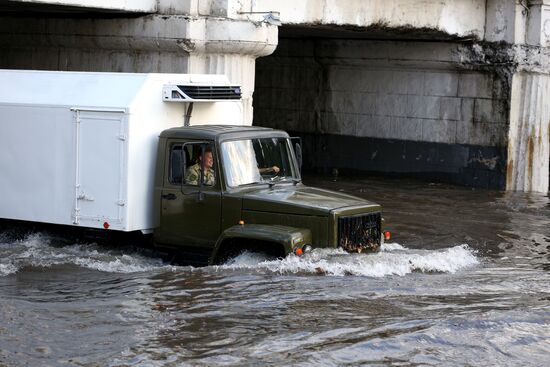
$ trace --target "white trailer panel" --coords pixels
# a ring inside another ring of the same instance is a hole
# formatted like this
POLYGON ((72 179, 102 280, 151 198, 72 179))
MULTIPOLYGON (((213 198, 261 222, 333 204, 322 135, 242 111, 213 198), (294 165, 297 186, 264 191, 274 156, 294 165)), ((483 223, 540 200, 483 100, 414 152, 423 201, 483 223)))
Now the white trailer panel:
MULTIPOLYGON (((139 230, 148 231, 156 226, 156 216, 153 212, 154 181, 158 136, 162 130, 183 125, 187 103, 163 103, 162 90, 165 84, 195 84, 230 85, 225 76, 207 75, 97 73, 0 70, 0 218, 100 228, 107 222, 110 229, 129 231, 139 230)), ((242 124, 242 106, 240 101, 195 104, 191 124, 242 124)))
POLYGON ((68 180, 73 171, 73 131, 63 127, 63 122, 71 119, 71 111, 59 108, 25 106, 24 110, 16 106, 2 106, 0 120, 1 124, 0 145, 0 217, 33 221, 42 221, 55 223, 68 221, 61 219, 68 214, 70 219, 73 180, 68 180), (49 124, 41 124, 43 120, 53 121, 49 124))

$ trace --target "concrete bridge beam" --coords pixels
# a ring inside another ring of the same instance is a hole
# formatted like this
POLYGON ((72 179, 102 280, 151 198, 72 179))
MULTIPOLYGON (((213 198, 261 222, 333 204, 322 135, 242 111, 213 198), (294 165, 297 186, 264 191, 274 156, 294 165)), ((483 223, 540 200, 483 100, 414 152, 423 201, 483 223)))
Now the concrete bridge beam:
POLYGON ((277 45, 277 27, 263 22, 253 22, 214 17, 192 17, 181 15, 149 15, 136 18, 89 19, 46 17, 38 20, 34 18, 0 18, 0 46, 4 50, 0 55, 0 64, 4 68, 131 72, 211 73, 226 74, 232 82, 241 85, 244 100, 243 121, 252 124, 252 95, 254 88, 255 59, 272 53, 277 45))
POLYGON ((280 12, 283 24, 288 25, 294 24, 326 26, 330 25, 361 29, 391 28, 400 29, 405 32, 420 29, 432 32, 434 31, 457 37, 473 37, 479 39, 483 38, 485 27, 485 16, 486 0, 430 0, 414 1, 392 0, 346 0, 345 4, 337 0, 307 0, 303 1, 287 0, 264 0, 262 1, 253 1, 251 5, 251 11, 257 11, 276 10, 280 12))
POLYGON ((30 10, 46 10, 77 11, 88 10, 108 12, 137 13, 152 13, 157 11, 158 0, 94 0, 3 0, 0 5, 9 9, 30 10))

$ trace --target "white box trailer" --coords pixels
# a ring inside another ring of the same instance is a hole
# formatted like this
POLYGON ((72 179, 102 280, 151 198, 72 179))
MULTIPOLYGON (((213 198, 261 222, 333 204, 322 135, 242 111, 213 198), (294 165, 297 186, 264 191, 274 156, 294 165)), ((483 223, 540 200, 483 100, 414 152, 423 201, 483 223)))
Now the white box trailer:
POLYGON ((165 129, 183 125, 189 103, 173 103, 169 102, 216 102, 196 104, 193 110, 192 124, 243 124, 239 88, 231 85, 225 76, 215 75, 151 74, 0 70, 0 218, 97 228, 108 227, 115 230, 148 232, 157 225, 153 210, 154 181, 158 136, 165 129), (217 88, 233 90, 240 98, 223 101, 210 92, 217 88))

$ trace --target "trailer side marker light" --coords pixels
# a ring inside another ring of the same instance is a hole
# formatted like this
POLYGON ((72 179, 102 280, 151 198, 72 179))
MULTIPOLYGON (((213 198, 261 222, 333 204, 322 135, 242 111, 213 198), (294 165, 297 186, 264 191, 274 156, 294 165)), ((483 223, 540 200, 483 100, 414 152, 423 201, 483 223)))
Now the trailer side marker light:
POLYGON ((110 226, 108 222, 104 222, 103 224, 103 228, 106 229, 108 229, 110 226))
POLYGON ((300 248, 296 248, 295 251, 294 251, 297 256, 301 256, 303 254, 303 250, 300 248))
POLYGON ((242 220, 239 220, 238 224, 240 225, 244 225, 246 223, 242 220))
POLYGON ((388 231, 384 231, 384 239, 387 241, 391 239, 391 233, 388 231))

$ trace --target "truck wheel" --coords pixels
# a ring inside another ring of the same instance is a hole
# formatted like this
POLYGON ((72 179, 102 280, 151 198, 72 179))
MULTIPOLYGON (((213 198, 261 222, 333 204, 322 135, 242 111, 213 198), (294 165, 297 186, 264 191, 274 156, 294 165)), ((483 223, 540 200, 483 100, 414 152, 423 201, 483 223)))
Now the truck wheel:
POLYGON ((265 254, 269 257, 275 259, 280 258, 284 258, 286 255, 283 245, 274 242, 250 240, 248 239, 232 239, 222 243, 214 261, 214 264, 222 264, 233 258, 237 257, 246 251, 248 252, 261 253, 265 254))

